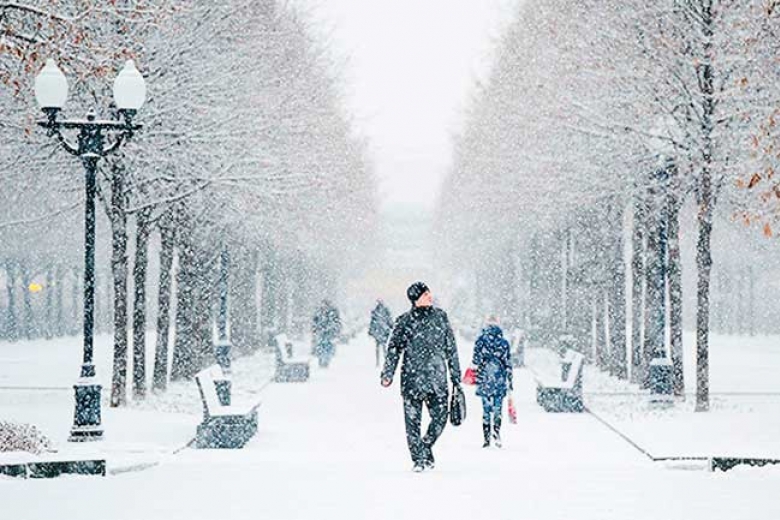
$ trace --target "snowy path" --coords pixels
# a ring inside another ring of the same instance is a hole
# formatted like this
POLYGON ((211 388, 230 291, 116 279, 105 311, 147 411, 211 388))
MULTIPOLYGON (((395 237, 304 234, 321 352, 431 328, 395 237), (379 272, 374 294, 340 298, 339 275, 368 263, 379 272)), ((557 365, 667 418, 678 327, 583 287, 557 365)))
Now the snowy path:
MULTIPOLYGON (((264 392, 258 434, 245 450, 232 452, 187 450, 148 471, 102 479, 64 478, 48 481, 0 481, 0 502, 4 504, 4 516, 15 520, 55 518, 137 519, 256 518, 282 519, 443 518, 615 519, 780 518, 780 500, 775 499, 780 470, 737 469, 725 474, 665 469, 651 463, 587 415, 551 415, 542 413, 533 402, 533 383, 525 371, 517 373, 516 396, 520 424, 504 426, 505 449, 481 449, 480 409, 475 397, 470 396, 468 421, 458 429, 448 426, 436 447, 437 467, 432 473, 414 474, 406 451, 399 388, 381 389, 373 362, 373 349, 368 340, 360 338, 341 348, 330 370, 316 369, 309 384, 272 385, 264 392)), ((467 346, 462 345, 462 358, 465 366, 467 346)))

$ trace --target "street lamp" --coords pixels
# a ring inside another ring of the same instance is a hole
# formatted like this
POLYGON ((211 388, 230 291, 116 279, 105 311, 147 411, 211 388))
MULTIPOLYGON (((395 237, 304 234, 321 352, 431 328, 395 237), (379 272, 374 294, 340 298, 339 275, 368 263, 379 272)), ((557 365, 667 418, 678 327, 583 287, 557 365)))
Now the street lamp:
POLYGON ((132 61, 128 61, 115 80, 113 87, 114 99, 120 115, 119 120, 98 120, 93 109, 88 112, 85 120, 59 120, 58 116, 68 97, 68 86, 66 78, 52 59, 48 59, 44 67, 35 79, 35 97, 46 118, 37 124, 46 129, 48 135, 56 138, 67 152, 80 158, 85 170, 86 199, 85 204, 85 238, 83 356, 80 378, 74 386, 75 394, 75 406, 74 421, 69 440, 74 441, 98 440, 102 438, 103 432, 101 421, 101 385, 97 383, 93 355, 94 306, 95 302, 95 219, 96 172, 99 159, 117 150, 126 139, 142 126, 133 123, 132 118, 145 101, 146 89, 144 80, 132 61), (61 130, 78 130, 77 142, 74 146, 66 138, 61 130), (105 136, 111 132, 114 136, 114 142, 107 145, 105 136))

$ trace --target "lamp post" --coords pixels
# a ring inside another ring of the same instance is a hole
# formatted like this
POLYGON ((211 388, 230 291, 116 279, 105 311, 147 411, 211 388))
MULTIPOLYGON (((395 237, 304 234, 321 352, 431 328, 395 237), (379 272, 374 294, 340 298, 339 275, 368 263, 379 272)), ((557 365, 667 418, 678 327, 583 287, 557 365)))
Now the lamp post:
POLYGON ((228 333, 228 280, 230 259, 227 246, 223 245, 220 255, 219 293, 220 299, 217 321, 218 337, 214 347, 215 360, 222 370, 222 377, 215 380, 216 391, 221 404, 228 407, 231 403, 231 392, 232 388, 231 375, 231 344, 228 333))
POLYGON ((75 386, 75 404, 74 421, 69 440, 74 441, 98 440, 102 438, 103 432, 101 421, 101 385, 97 382, 93 356, 93 345, 95 290, 95 205, 97 164, 100 159, 119 149, 124 140, 131 137, 141 126, 133 122, 133 117, 145 102, 146 89, 144 80, 132 61, 128 61, 114 81, 113 94, 120 116, 119 120, 98 120, 93 109, 88 113, 86 119, 58 119, 59 114, 67 99, 68 91, 67 80, 54 61, 50 58, 35 80, 35 94, 37 102, 47 117, 37 123, 46 130, 48 136, 55 137, 66 151, 80 159, 85 169, 85 239, 83 349, 83 360, 80 377, 75 386), (62 130, 78 130, 76 145, 69 143, 62 130), (107 143, 106 137, 113 133, 113 143, 107 143))

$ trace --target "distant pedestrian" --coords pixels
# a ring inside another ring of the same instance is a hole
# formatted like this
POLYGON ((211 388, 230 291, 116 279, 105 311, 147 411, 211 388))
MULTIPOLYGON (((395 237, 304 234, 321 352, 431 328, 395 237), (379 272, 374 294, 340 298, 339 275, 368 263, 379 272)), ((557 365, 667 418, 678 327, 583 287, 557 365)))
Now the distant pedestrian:
POLYGON ((314 344, 314 351, 319 361, 319 366, 324 367, 328 367, 331 360, 335 353, 335 341, 341 333, 342 326, 339 312, 329 300, 325 299, 315 313, 312 323, 312 332, 314 344))
POLYGON ((513 377, 509 342, 503 336, 497 317, 490 315, 475 344, 472 362, 477 374, 477 395, 481 397, 483 408, 483 428, 484 440, 483 447, 489 447, 491 440, 491 420, 492 422, 492 436, 496 446, 501 448, 500 428, 501 430, 503 401, 508 391, 513 389, 513 377))
POLYGON ((381 358, 386 357, 387 343, 393 328, 393 320, 391 312, 381 299, 378 299, 376 305, 371 313, 371 319, 368 334, 376 341, 376 366, 379 367, 381 358))
POLYGON ((399 358, 403 355, 401 374, 401 390, 404 406, 407 443, 416 472, 434 468, 435 463, 432 448, 444 429, 448 416, 448 394, 447 369, 453 386, 459 387, 461 374, 454 334, 446 313, 442 310, 432 306, 432 294, 424 283, 418 282, 408 287, 407 296, 412 305, 412 309, 400 316, 395 323, 388 345, 388 351, 381 377, 381 384, 386 387, 391 386, 399 358), (421 420, 423 402, 427 408, 431 419, 426 434, 421 438, 421 420))

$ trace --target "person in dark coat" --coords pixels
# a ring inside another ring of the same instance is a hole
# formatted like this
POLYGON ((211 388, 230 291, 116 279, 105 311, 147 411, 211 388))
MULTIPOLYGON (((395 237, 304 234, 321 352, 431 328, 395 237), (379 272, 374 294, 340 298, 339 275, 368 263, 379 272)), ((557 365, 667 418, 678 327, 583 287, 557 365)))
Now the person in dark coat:
POLYGON ((481 397, 483 408, 483 426, 484 442, 483 447, 489 447, 491 439, 491 418, 493 439, 497 447, 501 447, 500 429, 501 429, 503 401, 508 391, 512 391, 513 381, 510 348, 508 341, 504 337, 496 317, 490 316, 475 344, 472 363, 477 373, 477 395, 481 397))
POLYGON ((335 352, 335 341, 341 333, 342 326, 338 310, 331 304, 329 300, 324 300, 315 313, 312 323, 312 332, 314 343, 314 351, 318 358, 320 367, 327 367, 335 352))
POLYGON ((397 319, 388 344, 388 351, 381 377, 382 386, 391 386, 399 359, 403 354, 403 362, 401 370, 401 391, 404 407, 407 443, 416 472, 434 468, 433 446, 445 427, 448 415, 448 395, 447 368, 453 386, 459 386, 461 375, 455 338, 446 313, 440 309, 433 307, 431 292, 423 282, 416 282, 406 291, 413 308, 397 319), (426 434, 421 438, 421 420, 423 403, 427 408, 431 419, 426 434))
POLYGON ((392 331, 393 325, 393 319, 390 311, 380 298, 372 311, 368 334, 376 341, 376 366, 380 367, 380 352, 383 357, 386 356, 386 345, 392 331))

